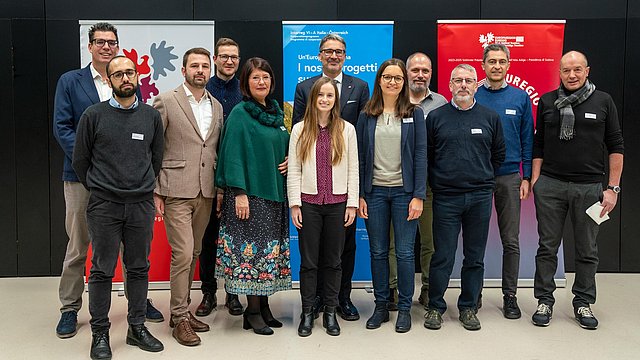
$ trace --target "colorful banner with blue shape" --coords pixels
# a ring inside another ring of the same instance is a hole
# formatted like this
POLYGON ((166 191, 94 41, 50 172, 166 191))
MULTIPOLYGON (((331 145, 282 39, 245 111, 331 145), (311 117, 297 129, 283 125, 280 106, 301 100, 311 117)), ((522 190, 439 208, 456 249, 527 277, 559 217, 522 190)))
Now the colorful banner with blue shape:
MULTIPOLYGON (((284 91, 285 113, 291 113, 297 84, 322 72, 322 65, 318 57, 320 41, 325 36, 332 33, 338 34, 346 40, 346 57, 343 67, 343 73, 362 79, 368 83, 371 92, 374 87, 375 76, 381 63, 392 57, 393 41, 393 21, 359 22, 298 22, 284 21, 283 26, 284 91)), ((356 257, 355 268, 352 281, 357 282, 371 282, 369 246, 368 236, 362 219, 357 219, 356 238, 356 257)), ((291 272, 294 281, 299 281, 300 257, 298 243, 298 236, 296 228, 290 223, 291 272)))

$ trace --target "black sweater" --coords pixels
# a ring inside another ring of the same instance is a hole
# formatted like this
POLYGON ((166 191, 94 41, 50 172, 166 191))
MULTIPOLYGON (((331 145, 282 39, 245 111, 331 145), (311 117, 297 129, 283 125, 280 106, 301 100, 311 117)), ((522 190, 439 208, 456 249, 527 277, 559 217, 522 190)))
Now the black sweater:
POLYGON ((135 109, 116 109, 106 101, 91 106, 83 113, 78 126, 72 164, 75 171, 83 185, 97 196, 103 199, 120 203, 131 203, 152 199, 155 186, 155 179, 161 168, 164 141, 161 117, 157 110, 141 102, 135 109))
POLYGON ((554 101, 558 98, 557 89, 542 96, 538 105, 536 131, 534 139, 533 158, 539 158, 543 159, 541 174, 564 181, 580 183, 591 183, 602 182, 605 172, 606 159, 610 153, 624 153, 624 145, 616 107, 611 97, 607 93, 596 90, 589 98, 579 105, 573 108, 575 119, 575 134, 573 140, 563 140, 559 139, 561 119, 559 111, 554 105, 554 101))
POLYGON ((426 120, 428 143, 427 152, 429 167, 428 177, 433 193, 461 193, 484 189, 493 189, 495 182, 494 171, 504 162, 506 150, 499 115, 494 111, 477 103, 469 110, 465 111, 459 110, 449 103, 430 112, 426 120))

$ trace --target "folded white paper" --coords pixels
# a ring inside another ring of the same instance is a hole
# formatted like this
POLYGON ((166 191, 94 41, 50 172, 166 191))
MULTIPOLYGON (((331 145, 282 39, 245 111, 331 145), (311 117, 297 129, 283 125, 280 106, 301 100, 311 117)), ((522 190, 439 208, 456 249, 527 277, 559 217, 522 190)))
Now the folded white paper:
POLYGON ((603 222, 610 219, 607 212, 603 217, 600 217, 600 214, 603 208, 602 204, 600 202, 596 202, 586 210, 586 213, 599 225, 603 222))

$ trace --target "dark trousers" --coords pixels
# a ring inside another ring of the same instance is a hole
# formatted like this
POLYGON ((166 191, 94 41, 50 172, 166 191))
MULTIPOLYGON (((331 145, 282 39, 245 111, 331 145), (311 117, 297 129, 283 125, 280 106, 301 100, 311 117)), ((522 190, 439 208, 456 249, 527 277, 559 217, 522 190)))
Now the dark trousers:
POLYGON ((214 208, 211 212, 210 220, 205 231, 202 243, 202 247, 199 259, 199 274, 201 282, 201 289, 203 293, 215 294, 217 290, 217 280, 215 276, 217 245, 217 241, 219 234, 219 219, 217 216, 215 208, 215 198, 214 201, 214 208))
POLYGON ((153 224, 155 212, 154 201, 150 200, 126 204, 106 201, 91 194, 87 209, 87 222, 92 248, 92 265, 88 282, 89 296, 89 309, 91 317, 90 324, 93 332, 108 330, 110 326, 108 314, 110 309, 112 283, 121 242, 123 246, 122 257, 127 270, 128 315, 127 320, 130 325, 137 325, 145 323, 146 303, 148 288, 149 255, 153 231, 153 224))
POLYGON ((477 305, 477 299, 483 285, 484 267, 484 258, 492 206, 492 190, 478 190, 470 192, 457 194, 449 194, 435 193, 433 200, 433 234, 435 251, 431 261, 429 279, 430 283, 429 292, 429 307, 444 313, 448 307, 443 297, 448 286, 454 264, 459 235, 461 229, 463 234, 463 253, 464 257, 461 274, 461 294, 458 299, 458 309, 475 309, 477 305))
POLYGON ((552 306, 555 301, 553 294, 556 287, 554 278, 557 268, 557 252, 562 240, 564 226, 567 215, 569 215, 573 228, 575 244, 575 279, 572 289, 574 296, 573 307, 587 306, 596 302, 596 287, 595 276, 599 262, 596 239, 599 227, 585 212, 587 208, 600 201, 602 196, 602 184, 598 183, 586 184, 579 184, 558 180, 542 175, 534 186, 534 199, 538 224, 539 245, 536 257, 536 270, 534 280, 534 296, 539 302, 552 306))
POLYGON ((334 204, 317 205, 303 202, 301 206, 303 226, 299 231, 299 248, 301 257, 300 276, 300 289, 303 307, 312 307, 316 293, 318 273, 323 273, 323 299, 325 305, 334 307, 338 305, 338 297, 341 281, 341 255, 343 251, 345 231, 344 218, 346 207, 346 202, 334 204))
MULTIPOLYGON (((350 300, 350 296, 352 288, 352 277, 355 269, 356 241, 355 237, 356 231, 356 220, 350 226, 345 228, 344 244, 341 259, 341 266, 342 270, 338 298, 340 302, 350 300)), ((316 296, 323 298, 324 296, 322 292, 324 287, 324 279, 321 271, 318 275, 316 294, 316 296)), ((320 259, 325 258, 321 251, 320 259)))
POLYGON ((519 238, 521 206, 520 193, 521 178, 519 173, 515 173, 501 176, 496 176, 496 187, 494 195, 494 199, 498 223, 503 250, 502 277, 502 290, 503 294, 516 294, 518 280, 520 256, 519 238))

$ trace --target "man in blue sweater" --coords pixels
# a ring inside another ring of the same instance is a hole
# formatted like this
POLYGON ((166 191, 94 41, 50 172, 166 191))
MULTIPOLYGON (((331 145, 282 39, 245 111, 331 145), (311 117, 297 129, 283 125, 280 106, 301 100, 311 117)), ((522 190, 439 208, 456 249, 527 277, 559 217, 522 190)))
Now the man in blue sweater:
POLYGON ((510 51, 504 44, 491 44, 484 48, 482 66, 486 74, 484 85, 479 86, 476 96, 477 102, 496 111, 500 116, 506 148, 506 158, 496 173, 496 184, 494 199, 503 250, 502 279, 503 305, 503 315, 509 319, 519 319, 521 315, 516 296, 520 259, 519 236, 521 201, 529 198, 532 162, 533 122, 530 98, 525 91, 507 84, 505 77, 510 65, 510 51), (519 172, 522 164, 522 176, 519 172))
MULTIPOLYGON (((238 70, 240 59, 240 52, 239 45, 232 39, 223 37, 216 42, 214 53, 215 75, 211 77, 206 85, 206 90, 223 105, 223 120, 225 122, 231 110, 243 99, 240 91, 238 77, 235 76, 238 70)), ((217 211, 212 211, 202 242, 202 250, 199 257, 200 264, 199 271, 203 296, 202 300, 196 311, 196 316, 207 316, 216 308, 217 302, 216 294, 217 288, 217 281, 215 277, 215 269, 219 221, 217 211)), ((229 314, 237 316, 243 314, 243 307, 239 300, 237 295, 227 293, 225 299, 229 314)), ((217 196, 222 197, 220 191, 217 196)))
POLYGON ((481 326, 476 316, 477 300, 482 287, 484 272, 484 257, 491 213, 493 191, 495 184, 495 173, 505 159, 505 147, 499 115, 492 110, 476 103, 474 96, 477 86, 476 70, 468 64, 460 64, 452 71, 449 87, 453 96, 450 104, 444 105, 430 112, 426 120, 427 132, 428 180, 433 193, 433 235, 435 251, 432 258, 429 279, 429 306, 424 325, 428 329, 441 329, 442 315, 447 309, 444 294, 448 286, 454 264, 459 233, 463 231, 464 257, 461 276, 461 294, 458 299, 459 319, 466 330, 479 330, 481 326))

